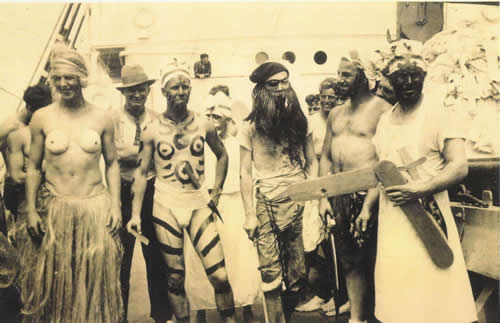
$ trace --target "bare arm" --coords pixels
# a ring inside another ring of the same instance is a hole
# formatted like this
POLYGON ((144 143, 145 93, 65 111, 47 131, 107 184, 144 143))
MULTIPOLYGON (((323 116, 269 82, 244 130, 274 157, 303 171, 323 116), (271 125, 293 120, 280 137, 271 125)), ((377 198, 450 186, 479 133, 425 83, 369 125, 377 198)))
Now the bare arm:
POLYGON ((328 118, 325 137, 322 148, 320 160, 319 165, 319 176, 325 176, 329 174, 332 168, 333 162, 331 158, 331 144, 333 136, 332 127, 333 113, 330 113, 328 118))
MULTIPOLYGON (((328 175, 331 171, 333 162, 331 158, 331 144, 333 135, 331 126, 334 113, 332 111, 329 115, 327 124, 326 133, 322 149, 319 165, 319 176, 324 176, 328 175)), ((333 217, 333 210, 331 209, 329 201, 325 198, 320 200, 319 210, 320 214, 326 222, 329 219, 325 216, 328 214, 333 217)))
POLYGON ((319 163, 318 163, 314 149, 314 144, 313 140, 312 135, 309 135, 306 139, 306 143, 304 151, 305 151, 305 157, 307 165, 306 166, 306 172, 308 176, 308 178, 314 178, 318 176, 319 168, 319 163))
POLYGON ((6 120, 1 123, 0 128, 0 148, 4 148, 7 143, 7 138, 10 133, 16 130, 25 125, 24 122, 25 121, 27 112, 26 109, 21 109, 8 117, 6 120))
POLYGON ((40 114, 41 110, 39 113, 35 113, 30 123, 31 140, 29 160, 27 164, 26 183, 27 217, 28 232, 33 237, 40 237, 42 233, 43 229, 41 225, 41 221, 36 209, 36 204, 37 194, 41 181, 41 167, 44 155, 44 144, 45 136, 43 132, 43 119, 40 114))
POLYGON ((8 170, 11 177, 16 183, 25 183, 26 175, 24 168, 24 142, 21 128, 16 131, 8 135, 7 142, 7 160, 8 170))
POLYGON ((143 132, 139 151, 138 166, 134 173, 134 180, 132 186, 132 215, 131 219, 127 225, 127 230, 131 231, 134 227, 138 233, 142 233, 141 229, 140 216, 143 201, 147 184, 147 176, 150 164, 152 160, 154 149, 154 142, 150 126, 143 132))
POLYGON ((411 182, 404 185, 393 186, 385 189, 388 197, 395 205, 400 205, 413 200, 439 192, 443 191, 459 183, 467 176, 468 168, 465 152, 465 141, 462 139, 454 138, 452 139, 446 139, 442 154, 445 160, 445 166, 439 174, 430 180, 424 183, 416 182, 411 182))
POLYGON ((216 205, 221 192, 227 175, 228 165, 228 157, 227 152, 223 144, 218 135, 214 126, 210 122, 206 122, 206 141, 209 146, 217 158, 215 178, 214 182, 214 186, 212 190, 212 199, 216 205))
POLYGON ((112 214, 109 225, 111 233, 115 233, 121 226, 120 188, 120 175, 119 166, 117 160, 117 154, 114 141, 114 127, 112 119, 109 115, 106 115, 107 118, 102 136, 102 141, 103 145, 102 152, 105 163, 105 176, 107 184, 111 197, 111 202, 112 214))
POLYGON ((247 149, 240 145, 240 189, 245 212, 245 220, 244 229, 247 233, 249 239, 253 241, 256 237, 258 228, 260 224, 257 218, 254 206, 253 191, 252 164, 252 155, 251 151, 247 149))

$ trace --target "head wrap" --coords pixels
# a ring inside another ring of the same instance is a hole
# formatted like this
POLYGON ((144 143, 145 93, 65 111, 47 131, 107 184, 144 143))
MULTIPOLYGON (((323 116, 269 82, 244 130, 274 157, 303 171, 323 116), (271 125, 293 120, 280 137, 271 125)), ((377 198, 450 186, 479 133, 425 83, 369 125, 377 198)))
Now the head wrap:
POLYGON ((206 115, 213 114, 226 118, 232 119, 232 102, 230 98, 223 93, 219 91, 214 95, 209 95, 208 102, 206 110, 206 115))
POLYGON ((168 82, 168 81, 177 76, 182 75, 186 76, 187 78, 191 79, 191 76, 189 70, 190 70, 188 65, 185 61, 181 61, 177 58, 173 58, 165 67, 161 72, 162 77, 161 78, 161 86, 163 89, 168 82))
POLYGON ((382 71, 384 75, 388 76, 404 67, 410 66, 414 66, 419 67, 425 71, 426 71, 426 65, 425 61, 423 57, 423 44, 417 41, 411 40, 400 40, 389 44, 388 52, 391 58, 387 60, 385 66, 382 71))
POLYGON ((269 77, 284 71, 289 74, 288 70, 283 64, 276 62, 267 62, 258 66, 252 73, 249 78, 251 82, 258 84, 264 84, 269 77))
POLYGON ((42 84, 37 85, 28 87, 24 92, 23 99, 30 108, 31 111, 34 111, 42 107, 44 107, 52 103, 52 97, 50 87, 42 84))
POLYGON ((76 51, 61 45, 54 48, 50 56, 50 75, 57 73, 75 75, 79 77, 81 86, 86 88, 88 80, 88 70, 84 58, 76 51))
POLYGON ((339 64, 339 68, 345 65, 352 65, 362 71, 368 80, 368 85, 370 90, 374 88, 376 84, 375 76, 369 71, 371 70, 367 67, 370 66, 368 57, 362 57, 358 51, 354 49, 354 50, 349 51, 346 55, 342 56, 339 64))

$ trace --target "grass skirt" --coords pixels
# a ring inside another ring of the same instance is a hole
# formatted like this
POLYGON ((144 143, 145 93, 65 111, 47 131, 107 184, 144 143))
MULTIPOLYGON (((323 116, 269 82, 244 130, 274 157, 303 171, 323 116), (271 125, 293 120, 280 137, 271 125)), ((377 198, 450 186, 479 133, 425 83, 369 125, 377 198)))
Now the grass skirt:
POLYGON ((25 228, 23 234, 26 239, 20 244, 21 258, 21 274, 19 279, 22 297, 24 322, 118 322, 122 319, 123 311, 119 277, 122 249, 118 235, 112 236, 106 226, 110 216, 110 195, 103 185, 94 195, 82 197, 58 196, 43 186, 39 192, 37 208, 43 223, 45 234, 40 241, 29 239, 25 228))

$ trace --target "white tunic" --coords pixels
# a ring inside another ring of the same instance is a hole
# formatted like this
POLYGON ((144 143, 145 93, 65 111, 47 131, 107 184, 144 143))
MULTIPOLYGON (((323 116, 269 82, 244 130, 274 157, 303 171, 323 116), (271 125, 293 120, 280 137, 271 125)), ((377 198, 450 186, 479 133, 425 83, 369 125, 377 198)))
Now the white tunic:
MULTIPOLYGON (((384 323, 396 322, 417 323, 448 323, 471 322, 477 320, 474 302, 456 227, 450 208, 447 190, 433 195, 445 219, 449 243, 454 255, 454 262, 448 269, 440 269, 433 263, 422 242, 407 218, 399 207, 393 207, 391 202, 381 192, 378 230, 377 257, 375 272, 376 317, 384 323)), ((444 167, 443 149, 446 138, 463 138, 460 131, 456 128, 449 112, 438 106, 426 103, 425 98, 422 104, 410 119, 400 124, 391 118, 394 109, 383 114, 378 124, 374 140, 379 160, 390 160, 398 166, 403 164, 397 149, 404 147, 409 150, 412 161, 426 155, 427 161, 417 168, 421 180, 428 180, 438 174, 444 167)))

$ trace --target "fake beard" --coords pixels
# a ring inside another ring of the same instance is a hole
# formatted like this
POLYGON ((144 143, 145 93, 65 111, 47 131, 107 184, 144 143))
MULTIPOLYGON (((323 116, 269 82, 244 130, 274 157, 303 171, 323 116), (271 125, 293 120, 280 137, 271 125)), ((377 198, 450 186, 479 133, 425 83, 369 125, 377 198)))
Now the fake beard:
POLYGON ((296 111, 297 108, 300 109, 296 95, 292 88, 278 92, 269 91, 264 88, 260 94, 261 98, 262 110, 263 115, 261 119, 261 126, 263 131, 275 139, 278 139, 279 133, 281 133, 283 129, 286 129, 288 122, 296 111))

